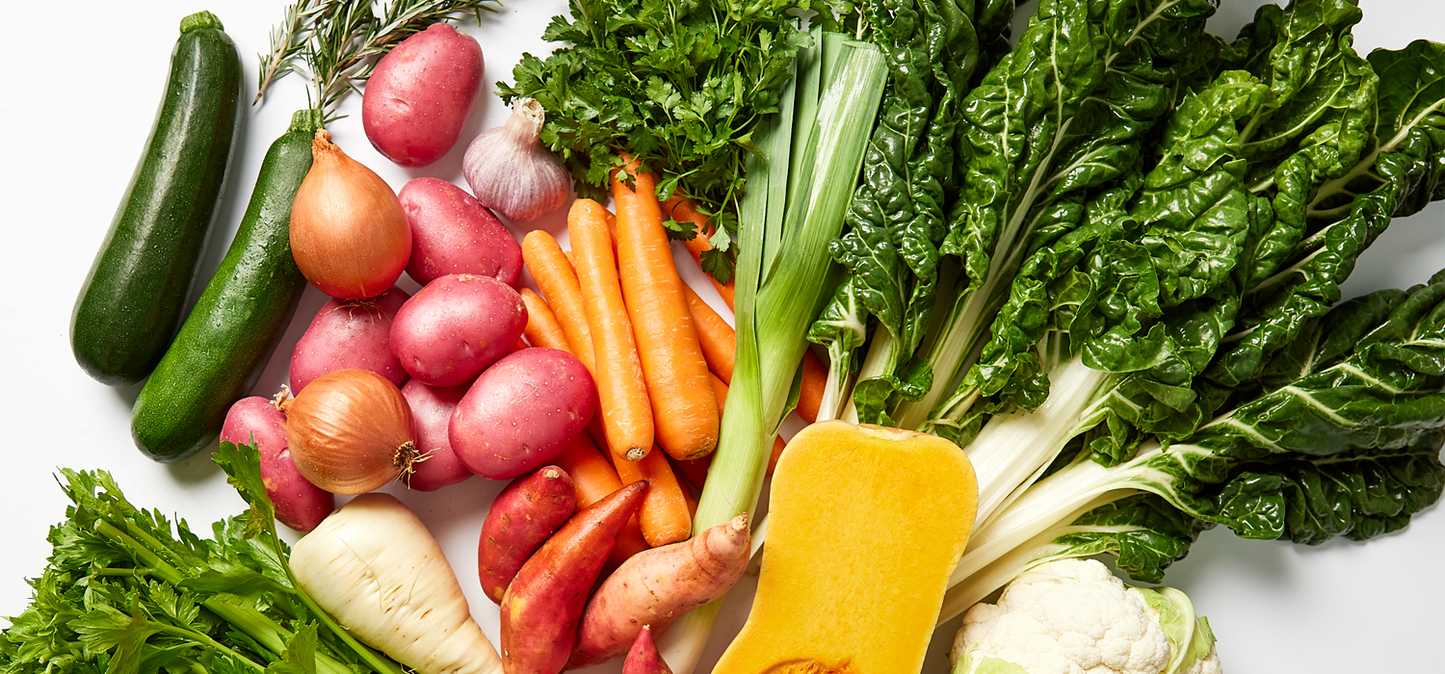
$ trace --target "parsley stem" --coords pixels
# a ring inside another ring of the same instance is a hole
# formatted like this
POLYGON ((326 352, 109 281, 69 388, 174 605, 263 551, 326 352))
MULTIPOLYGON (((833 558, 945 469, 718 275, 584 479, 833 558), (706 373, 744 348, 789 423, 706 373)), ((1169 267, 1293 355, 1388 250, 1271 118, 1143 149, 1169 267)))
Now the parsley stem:
MULTIPOLYGON (((256 610, 224 601, 213 595, 200 601, 201 605, 245 634, 276 655, 284 654, 288 643, 293 635, 282 626, 256 610)), ((156 552, 106 520, 98 519, 95 526, 96 531, 119 544, 135 556, 136 561, 147 567, 160 579, 173 585, 179 585, 187 576, 162 559, 156 552)), ((319 651, 315 655, 317 662, 317 671, 326 674, 351 674, 351 670, 327 653, 319 651)), ((401 674, 399 669, 377 665, 369 661, 377 670, 391 674, 401 674)), ((300 593, 304 601, 319 615, 323 615, 304 593, 300 593)), ((340 630, 328 616, 323 620, 334 630, 340 630)), ((154 541, 154 537, 137 531, 141 538, 154 541)), ((349 635, 342 635, 345 642, 349 635)))
POLYGON ((230 656, 237 662, 244 664, 257 671, 265 672, 266 666, 255 662, 244 655, 216 641, 203 632, 163 623, 159 631, 186 638, 230 656))

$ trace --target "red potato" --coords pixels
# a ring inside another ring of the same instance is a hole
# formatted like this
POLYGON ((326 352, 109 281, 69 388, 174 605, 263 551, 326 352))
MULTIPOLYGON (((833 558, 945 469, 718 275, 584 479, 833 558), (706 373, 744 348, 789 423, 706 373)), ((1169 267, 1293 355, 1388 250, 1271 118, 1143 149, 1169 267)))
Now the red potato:
POLYGON ((399 198, 412 232, 412 250, 406 272, 422 286, 444 275, 466 273, 493 277, 513 287, 518 285, 523 262, 520 244, 495 215, 463 189, 449 182, 433 177, 422 177, 410 181, 399 191, 399 198))
POLYGON ((365 88, 362 106, 362 123, 366 136, 380 153, 400 166, 419 167, 433 163, 447 153, 456 143, 475 105, 481 85, 483 62, 481 48, 475 39, 459 32, 446 23, 437 23, 402 41, 378 62, 365 88))
POLYGON ((451 274, 436 279, 422 288, 397 311, 390 333, 392 351, 400 361, 407 374, 432 386, 456 386, 472 380, 495 361, 510 352, 522 334, 527 320, 526 309, 518 291, 492 277, 468 274, 451 274))
POLYGON ((715 526, 688 540, 644 551, 628 559, 597 588, 584 611, 568 668, 579 668, 603 662, 624 655, 637 638, 638 631, 646 624, 659 634, 686 613, 721 596, 737 582, 747 567, 750 555, 750 535, 746 515, 740 515, 731 521, 715 526))
POLYGON ((673 674, 671 669, 659 654, 649 626, 644 624, 624 661, 622 674, 673 674))
POLYGON ((298 393, 315 378, 333 371, 350 368, 366 369, 378 373, 400 387, 409 378, 400 361, 392 352, 390 344, 390 331, 397 312, 409 296, 404 290, 394 287, 374 298, 355 300, 331 299, 320 309, 295 347, 290 363, 290 385, 293 393, 298 393))
POLYGON ((571 446, 572 442, 584 431, 597 406, 596 386, 585 367, 578 359, 562 350, 534 347, 517 351, 500 360, 483 372, 457 406, 450 420, 449 435, 452 448, 471 471, 487 479, 509 479, 524 474, 552 461, 571 446))
POLYGON ((474 475, 451 449, 448 433, 450 417, 456 405, 466 393, 470 383, 454 387, 433 387, 413 378, 400 389, 411 410, 416 447, 424 458, 413 464, 413 472, 408 481, 409 488, 424 491, 431 491, 460 482, 474 475))
POLYGON ((625 486, 592 506, 577 513, 542 546, 522 567, 506 591, 500 609, 500 649, 506 674, 558 674, 566 664, 576 636, 578 623, 589 595, 623 527, 640 505, 647 488, 645 481, 625 486))
POLYGON ((478 552, 479 577, 483 590, 490 599, 500 604, 507 588, 525 562, 576 512, 577 502, 573 479, 559 467, 550 465, 512 482, 494 499, 482 527, 478 552))
POLYGON ((277 520, 297 531, 310 532, 335 509, 334 495, 315 486, 301 475, 291 458, 286 437, 285 416, 269 398, 257 396, 240 399, 230 407, 220 432, 220 441, 254 446, 260 456, 260 471, 268 496, 274 504, 277 520))

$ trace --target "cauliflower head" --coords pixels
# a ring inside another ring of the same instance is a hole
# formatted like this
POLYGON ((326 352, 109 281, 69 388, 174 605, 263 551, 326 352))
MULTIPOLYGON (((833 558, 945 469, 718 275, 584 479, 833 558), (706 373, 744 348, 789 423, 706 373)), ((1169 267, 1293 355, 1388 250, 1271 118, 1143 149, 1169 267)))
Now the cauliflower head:
POLYGON ((978 604, 967 612, 953 648, 954 674, 1220 674, 1221 670, 1207 621, 1195 617, 1192 604, 1182 592, 1166 588, 1155 590, 1130 587, 1114 576, 1104 564, 1094 560, 1064 559, 1043 564, 1020 575, 1006 588, 998 604, 978 604))

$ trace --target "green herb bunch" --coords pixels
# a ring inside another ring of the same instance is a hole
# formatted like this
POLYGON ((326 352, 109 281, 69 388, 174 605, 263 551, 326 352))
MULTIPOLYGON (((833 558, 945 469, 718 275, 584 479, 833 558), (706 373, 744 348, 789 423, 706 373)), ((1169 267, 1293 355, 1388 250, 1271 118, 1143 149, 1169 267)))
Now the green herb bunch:
POLYGON ((107 472, 61 469, 61 487, 73 503, 64 522, 52 527, 49 538, 54 550, 42 575, 29 581, 34 591, 31 604, 0 635, 0 671, 6 674, 80 672, 180 672, 304 674, 403 674, 402 665, 358 642, 302 590, 291 575, 287 562, 289 549, 276 532, 273 505, 267 497, 255 448, 223 442, 213 456, 248 506, 246 513, 214 523, 210 540, 194 534, 184 520, 171 521, 159 511, 141 509, 130 503, 107 472))
MULTIPOLYGON (((736 234, 738 200, 744 188, 744 157, 755 152, 754 131, 761 116, 778 111, 780 88, 790 79, 795 55, 811 41, 788 10, 808 7, 808 0, 747 0, 743 2, 705 2, 701 0, 570 0, 571 17, 555 16, 543 34, 547 41, 567 43, 544 60, 527 53, 513 71, 515 85, 499 84, 499 93, 509 104, 519 97, 536 99, 548 115, 540 139, 569 166, 578 195, 606 201, 610 170, 620 165, 617 154, 626 151, 656 175, 660 199, 676 193, 688 196, 713 217, 713 250, 703 256, 704 270, 723 283, 731 279, 735 254, 730 237, 736 234)), ((671 223, 675 238, 691 238, 691 231, 671 223)))

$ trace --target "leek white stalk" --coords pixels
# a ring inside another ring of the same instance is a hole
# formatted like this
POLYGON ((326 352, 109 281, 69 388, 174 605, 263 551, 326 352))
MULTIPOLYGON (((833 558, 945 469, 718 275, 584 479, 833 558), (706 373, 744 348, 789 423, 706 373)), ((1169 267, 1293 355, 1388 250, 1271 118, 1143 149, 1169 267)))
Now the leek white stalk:
MULTIPOLYGON (((858 131, 871 128, 877 114, 887 69, 885 58, 875 46, 816 31, 814 49, 821 49, 821 58, 803 62, 803 68, 817 67, 823 87, 820 100, 809 101, 804 87, 809 79, 805 74, 794 79, 799 89, 796 135, 780 139, 795 127, 785 114, 762 137, 767 159, 752 160, 742 209, 739 262, 735 285, 737 360, 720 431, 720 441, 697 510, 693 530, 702 531, 743 513, 752 514, 760 495, 772 438, 786 413, 794 376, 807 346, 806 331, 836 286, 838 269, 826 253, 827 243, 838 235, 857 180, 869 134, 858 131), (772 254, 763 249, 768 242, 777 242, 772 254)), ((675 674, 692 674, 722 603, 717 600, 684 616, 660 638, 659 649, 675 674)))

